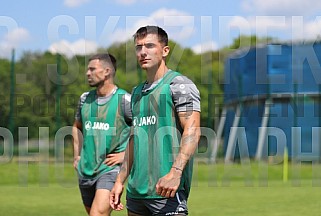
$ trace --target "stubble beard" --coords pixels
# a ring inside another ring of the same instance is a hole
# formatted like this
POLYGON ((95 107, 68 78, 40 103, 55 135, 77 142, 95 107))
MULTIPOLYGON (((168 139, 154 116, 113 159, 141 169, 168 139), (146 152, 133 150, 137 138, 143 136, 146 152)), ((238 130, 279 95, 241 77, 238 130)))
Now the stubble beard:
POLYGON ((89 86, 92 87, 96 87, 96 88, 102 85, 103 85, 103 81, 98 81, 100 82, 90 83, 89 82, 89 86))

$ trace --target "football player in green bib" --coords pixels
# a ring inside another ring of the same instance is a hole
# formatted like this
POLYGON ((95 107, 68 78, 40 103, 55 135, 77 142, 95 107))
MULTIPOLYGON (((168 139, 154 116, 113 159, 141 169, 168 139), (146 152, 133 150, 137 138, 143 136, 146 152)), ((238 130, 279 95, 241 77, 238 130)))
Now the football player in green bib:
POLYGON ((79 181, 79 186, 83 202, 88 215, 110 215, 111 209, 109 202, 109 194, 112 188, 124 157, 124 152, 128 143, 131 121, 130 94, 114 85, 114 78, 116 70, 116 60, 111 54, 96 54, 90 58, 86 74, 89 85, 96 89, 83 93, 80 98, 73 128, 74 162, 74 168, 78 171, 79 181))
POLYGON ((126 201, 128 216, 163 215, 188 215, 187 202, 191 185, 193 164, 192 157, 198 145, 200 134, 200 95, 198 89, 192 81, 178 72, 172 70, 167 67, 165 61, 170 51, 167 34, 162 28, 155 26, 146 26, 137 30, 134 36, 137 60, 142 69, 146 71, 147 81, 134 88, 131 101, 132 115, 132 128, 130 140, 125 155, 125 159, 110 195, 110 203, 113 209, 118 210, 124 209, 120 199, 126 179, 128 178, 126 201))

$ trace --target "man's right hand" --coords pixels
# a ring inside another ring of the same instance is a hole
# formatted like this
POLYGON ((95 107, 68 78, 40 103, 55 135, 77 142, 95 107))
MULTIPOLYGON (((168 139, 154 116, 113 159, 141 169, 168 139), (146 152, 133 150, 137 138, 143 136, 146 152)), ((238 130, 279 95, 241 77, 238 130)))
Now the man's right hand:
POLYGON ((77 171, 79 160, 80 160, 80 156, 76 156, 78 157, 75 157, 73 162, 73 166, 77 171))
POLYGON ((123 210, 124 207, 122 203, 121 202, 121 196, 123 192, 124 186, 122 183, 116 181, 111 191, 110 196, 110 205, 112 208, 113 209, 117 211, 123 210))

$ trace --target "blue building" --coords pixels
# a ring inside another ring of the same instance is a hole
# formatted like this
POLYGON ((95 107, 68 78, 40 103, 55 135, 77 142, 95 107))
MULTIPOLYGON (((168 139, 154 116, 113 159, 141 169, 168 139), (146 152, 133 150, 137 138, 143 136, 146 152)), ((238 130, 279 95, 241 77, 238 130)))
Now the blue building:
POLYGON ((225 64, 224 106, 220 124, 224 126, 223 134, 224 138, 224 147, 226 160, 232 160, 239 157, 255 157, 259 159, 275 156, 282 156, 286 149, 291 158, 310 161, 319 160, 321 140, 320 135, 321 120, 320 116, 321 110, 320 102, 321 82, 321 43, 310 43, 308 44, 273 44, 241 49, 228 57, 225 64))

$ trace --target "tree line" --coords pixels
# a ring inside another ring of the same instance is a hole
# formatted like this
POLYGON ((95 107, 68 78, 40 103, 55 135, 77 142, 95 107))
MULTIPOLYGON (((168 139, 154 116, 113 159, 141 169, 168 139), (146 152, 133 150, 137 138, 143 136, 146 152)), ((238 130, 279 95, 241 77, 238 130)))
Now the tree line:
MULTIPOLYGON (((49 127, 50 137, 54 137, 55 133, 61 126, 72 126, 79 97, 83 92, 91 90, 86 81, 86 69, 88 60, 90 56, 82 56, 78 55, 70 58, 47 52, 25 52, 14 64, 14 76, 12 76, 12 62, 7 59, 0 59, 0 77, 1 81, 0 90, 0 127, 7 128, 11 125, 13 135, 15 140, 19 133, 19 127, 28 127, 28 138, 37 138, 39 133, 39 127, 49 127), (15 82, 15 87, 10 84, 15 82)), ((227 55, 232 51, 240 47, 240 42, 242 38, 249 42, 241 46, 255 45, 258 40, 255 36, 241 36, 234 40, 233 44, 220 50, 214 52, 212 51, 200 54, 196 54, 189 48, 185 48, 173 41, 168 42, 171 48, 171 52, 167 59, 167 63, 170 69, 178 71, 187 76, 195 83, 200 91, 201 97, 201 122, 202 126, 208 126, 213 128, 213 121, 219 114, 215 108, 223 103, 223 94, 224 62, 227 55)), ((119 87, 131 92, 134 86, 145 80, 145 72, 141 70, 136 60, 134 45, 132 41, 124 43, 114 44, 107 48, 100 48, 97 52, 101 53, 106 52, 110 53, 116 57, 117 61, 116 83, 119 87)), ((267 39, 259 39, 262 41, 267 39)))

